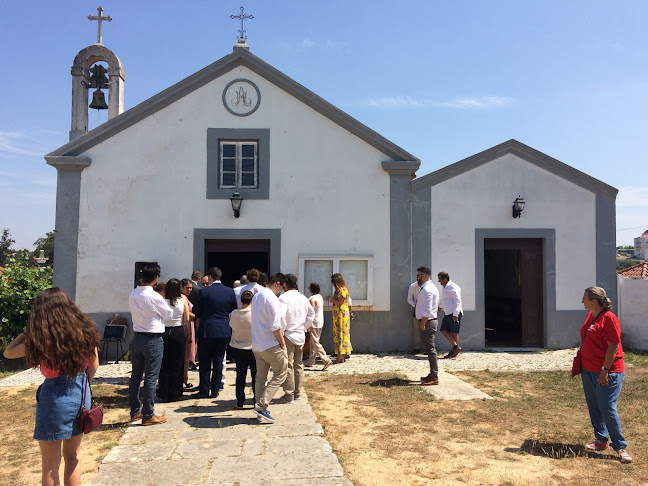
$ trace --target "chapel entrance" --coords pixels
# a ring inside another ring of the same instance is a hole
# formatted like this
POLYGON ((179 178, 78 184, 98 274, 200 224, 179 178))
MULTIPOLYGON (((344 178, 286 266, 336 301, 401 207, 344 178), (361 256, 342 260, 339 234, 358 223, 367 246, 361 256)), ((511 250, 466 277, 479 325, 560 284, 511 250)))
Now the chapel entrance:
POLYGON ((543 243, 542 239, 526 238, 512 239, 486 238, 484 242, 485 320, 485 331, 486 347, 543 347, 543 307, 544 297, 543 288, 544 278, 543 243))
POLYGON ((215 266, 221 269, 223 273, 222 283, 228 287, 232 287, 234 281, 238 279, 250 268, 255 268, 262 272, 268 273, 270 266, 270 239, 248 239, 238 240, 224 239, 222 240, 205 240, 205 270, 215 266))

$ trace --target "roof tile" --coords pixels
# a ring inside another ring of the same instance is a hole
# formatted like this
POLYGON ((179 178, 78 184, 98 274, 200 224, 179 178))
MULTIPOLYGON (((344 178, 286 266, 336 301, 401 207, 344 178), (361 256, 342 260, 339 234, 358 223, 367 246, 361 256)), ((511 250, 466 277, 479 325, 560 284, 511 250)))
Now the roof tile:
POLYGON ((640 263, 617 272, 620 276, 631 278, 643 278, 648 279, 648 261, 644 261, 640 263))

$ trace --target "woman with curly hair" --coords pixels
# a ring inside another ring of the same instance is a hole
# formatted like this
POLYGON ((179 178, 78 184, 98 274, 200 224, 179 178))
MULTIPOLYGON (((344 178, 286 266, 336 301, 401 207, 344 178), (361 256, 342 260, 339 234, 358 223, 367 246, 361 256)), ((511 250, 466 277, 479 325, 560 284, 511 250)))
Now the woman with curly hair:
POLYGON ((350 297, 349 289, 340 273, 334 273, 331 278, 331 282, 335 288, 335 292, 334 296, 327 296, 326 301, 333 304, 332 314, 333 318, 333 332, 335 351, 337 358, 334 364, 344 363, 346 358, 351 355, 352 347, 350 339, 350 325, 351 315, 349 303, 350 297))
POLYGON ((79 424, 79 415, 85 390, 85 408, 90 408, 91 400, 88 381, 92 379, 99 365, 98 354, 100 338, 92 322, 69 298, 60 288, 50 288, 40 292, 33 302, 26 329, 8 345, 3 354, 8 359, 24 357, 28 366, 35 368, 39 365, 45 380, 37 391, 36 419, 33 438, 39 441, 42 461, 42 485, 60 484, 59 469, 62 455, 65 461, 64 480, 65 485, 80 485, 79 457, 82 436, 79 424))

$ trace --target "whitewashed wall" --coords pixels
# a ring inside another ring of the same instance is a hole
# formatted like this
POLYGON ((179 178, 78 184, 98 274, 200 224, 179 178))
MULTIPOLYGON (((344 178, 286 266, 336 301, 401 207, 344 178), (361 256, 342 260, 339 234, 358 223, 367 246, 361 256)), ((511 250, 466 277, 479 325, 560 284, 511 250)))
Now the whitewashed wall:
POLYGON ((461 286, 465 310, 475 310, 475 228, 513 228, 556 229, 556 310, 581 309, 582 290, 596 282, 595 225, 595 196, 590 192, 513 155, 510 154, 431 187, 431 217, 432 249, 431 260, 433 275, 443 269, 461 286), (521 218, 512 218, 512 202, 520 194, 527 201, 521 218))
POLYGON ((298 273, 298 253, 347 254, 372 254, 374 258, 374 310, 389 310, 389 176, 379 164, 388 157, 246 68, 239 67, 84 153, 92 158, 92 165, 82 172, 78 269, 77 278, 77 302, 85 312, 109 312, 128 311, 127 296, 132 287, 134 261, 158 261, 162 267, 162 279, 189 276, 193 268, 193 228, 282 229, 281 252, 282 272, 298 273), (270 128, 270 200, 244 200, 240 219, 234 218, 229 200, 206 200, 206 128, 270 128), (227 83, 238 78, 248 78, 258 85, 262 97, 259 109, 249 117, 233 117, 223 106, 221 95, 227 83))
POLYGON ((625 335, 624 340, 624 344, 636 349, 644 350, 648 350, 648 279, 636 278, 638 279, 628 278, 617 274, 618 294, 618 315, 621 325, 621 330, 625 335))

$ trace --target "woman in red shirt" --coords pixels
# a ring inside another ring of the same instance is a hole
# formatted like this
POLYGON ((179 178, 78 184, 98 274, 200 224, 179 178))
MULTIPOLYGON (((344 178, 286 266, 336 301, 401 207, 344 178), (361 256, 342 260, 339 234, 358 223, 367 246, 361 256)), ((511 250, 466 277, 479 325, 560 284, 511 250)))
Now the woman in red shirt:
POLYGON ((584 292, 582 303, 589 313, 580 331, 581 341, 582 370, 581 374, 584 392, 596 440, 584 447, 590 451, 602 451, 608 447, 608 435, 610 439, 610 445, 617 453, 622 463, 629 463, 633 460, 626 451, 627 443, 623 437, 617 409, 617 401, 621 391, 624 378, 624 364, 619 320, 611 311, 612 305, 604 289, 597 287, 589 287, 584 292))
POLYGON ((26 330, 10 343, 3 353, 6 358, 26 357, 26 364, 32 367, 39 366, 46 379, 38 389, 34 438, 39 441, 42 463, 42 485, 60 484, 59 471, 62 455, 65 461, 64 483, 71 486, 80 484, 80 462, 78 456, 80 452, 82 433, 79 426, 79 416, 85 390, 85 409, 90 407, 90 395, 87 382, 92 379, 99 365, 97 349, 100 344, 100 338, 89 317, 82 312, 60 288, 50 288, 40 292, 33 302, 26 330))

